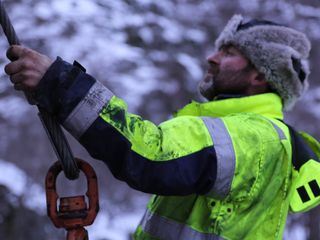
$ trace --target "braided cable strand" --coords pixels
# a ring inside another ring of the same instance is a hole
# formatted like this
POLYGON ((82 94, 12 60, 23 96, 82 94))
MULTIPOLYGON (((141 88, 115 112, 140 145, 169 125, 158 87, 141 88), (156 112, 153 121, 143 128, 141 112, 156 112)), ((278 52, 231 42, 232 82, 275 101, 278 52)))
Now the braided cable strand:
MULTIPOLYGON (((44 109, 38 106, 39 112, 39 117, 47 134, 55 152, 58 158, 61 162, 63 167, 64 173, 67 178, 71 180, 79 178, 79 169, 75 160, 72 153, 71 149, 65 136, 58 122, 55 117, 50 114, 44 109)), ((2 1, 0 1, 0 23, 10 45, 20 45, 19 40, 12 25, 4 7, 2 1)), ((29 103, 35 103, 30 94, 26 94, 29 103)))
POLYGON ((19 39, 18 38, 12 25, 4 7, 2 1, 0 1, 0 22, 2 26, 4 32, 7 38, 10 45, 20 45, 19 39))
POLYGON ((61 161, 63 170, 66 177, 71 180, 77 179, 79 176, 79 170, 76 162, 73 156, 71 149, 65 136, 59 124, 55 117, 50 114, 45 110, 39 107, 38 106, 39 111, 38 115, 41 121, 50 141, 53 148, 59 160, 61 161))

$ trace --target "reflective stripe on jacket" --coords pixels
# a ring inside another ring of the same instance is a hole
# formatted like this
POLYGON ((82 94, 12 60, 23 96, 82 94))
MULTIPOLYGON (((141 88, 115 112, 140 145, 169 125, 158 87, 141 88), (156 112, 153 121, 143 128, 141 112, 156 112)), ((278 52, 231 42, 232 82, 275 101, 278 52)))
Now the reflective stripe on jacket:
MULTIPOLYGON (((216 101, 201 104, 195 102, 188 105, 177 114, 177 118, 184 116, 205 116, 206 125, 213 138, 214 148, 221 147, 227 154, 231 148, 235 155, 233 159, 224 156, 219 160, 223 162, 235 159, 234 166, 230 162, 221 164, 218 159, 221 154, 217 154, 217 180, 219 179, 219 168, 223 172, 229 172, 224 168, 233 169, 231 179, 227 180, 231 182, 231 186, 223 197, 214 191, 206 195, 192 195, 184 197, 174 196, 170 197, 156 196, 149 202, 147 211, 135 234, 135 239, 231 239, 282 239, 282 235, 289 208, 289 193, 291 170, 291 152, 290 139, 287 127, 277 119, 282 119, 282 106, 280 98, 274 94, 262 94, 249 97, 216 101), (229 141, 215 142, 214 131, 220 131, 209 125, 220 118, 229 134, 229 141)), ((217 181, 212 189, 219 188, 217 181)))

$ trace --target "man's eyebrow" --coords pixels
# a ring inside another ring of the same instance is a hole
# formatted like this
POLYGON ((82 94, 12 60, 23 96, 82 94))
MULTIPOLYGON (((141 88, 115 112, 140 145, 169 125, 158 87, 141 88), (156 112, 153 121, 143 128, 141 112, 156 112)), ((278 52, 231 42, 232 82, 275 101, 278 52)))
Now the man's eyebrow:
POLYGON ((225 45, 221 46, 220 50, 228 50, 233 47, 231 46, 233 45, 228 44, 230 45, 225 45))

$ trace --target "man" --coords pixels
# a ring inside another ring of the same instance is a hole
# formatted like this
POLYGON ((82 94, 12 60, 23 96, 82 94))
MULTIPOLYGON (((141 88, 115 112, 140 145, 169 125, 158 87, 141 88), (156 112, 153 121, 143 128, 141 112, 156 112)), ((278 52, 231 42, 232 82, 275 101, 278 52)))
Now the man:
POLYGON ((205 103, 193 102, 178 112, 174 118, 157 126, 136 115, 128 113, 125 102, 116 96, 107 88, 86 73, 78 63, 71 65, 58 58, 53 62, 47 57, 24 47, 14 46, 9 49, 7 55, 11 62, 4 68, 17 90, 34 91, 38 104, 57 116, 61 123, 88 151, 92 156, 105 162, 116 178, 126 182, 132 187, 141 191, 156 194, 150 201, 146 212, 134 235, 135 239, 233 239, 281 239, 286 219, 289 209, 292 167, 290 137, 287 126, 282 122, 283 117, 282 108, 289 109, 303 93, 307 86, 308 69, 307 60, 311 45, 305 35, 293 29, 263 20, 253 20, 245 23, 241 16, 235 15, 229 22, 215 43, 217 51, 208 57, 209 69, 204 80, 199 85, 200 93, 210 101, 205 103))

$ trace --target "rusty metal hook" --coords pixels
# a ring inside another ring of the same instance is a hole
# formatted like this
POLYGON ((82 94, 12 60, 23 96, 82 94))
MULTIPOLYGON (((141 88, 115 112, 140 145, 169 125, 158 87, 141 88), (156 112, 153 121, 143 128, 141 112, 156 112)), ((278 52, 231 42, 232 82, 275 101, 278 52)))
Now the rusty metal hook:
POLYGON ((88 239, 87 232, 83 227, 92 224, 99 210, 98 191, 97 179, 96 174, 91 166, 86 162, 79 159, 75 159, 81 171, 85 174, 87 181, 87 190, 86 195, 88 199, 88 208, 85 200, 85 196, 76 196, 59 198, 59 196, 56 191, 56 181, 59 174, 62 170, 62 164, 58 161, 53 164, 48 171, 45 183, 46 189, 47 211, 49 217, 57 228, 64 228, 68 231, 67 240, 83 240, 88 239), (59 209, 57 205, 58 198, 60 202, 59 209))

